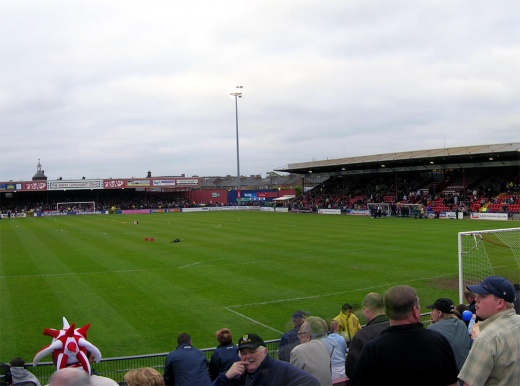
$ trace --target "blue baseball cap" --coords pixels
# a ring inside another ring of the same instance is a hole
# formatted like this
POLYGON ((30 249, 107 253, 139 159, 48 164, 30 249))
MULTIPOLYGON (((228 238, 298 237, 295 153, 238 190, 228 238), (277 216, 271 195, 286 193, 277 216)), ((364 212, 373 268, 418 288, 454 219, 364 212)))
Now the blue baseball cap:
POLYGON ((293 313, 292 318, 293 320, 297 320, 301 318, 304 318, 310 315, 310 312, 299 310, 298 310, 293 313))
POLYGON ((485 295, 492 294, 510 303, 514 302, 515 298, 515 289, 512 283, 506 279, 502 277, 496 276, 491 276, 484 279, 480 284, 472 285, 467 286, 466 288, 471 291, 477 294, 485 295))

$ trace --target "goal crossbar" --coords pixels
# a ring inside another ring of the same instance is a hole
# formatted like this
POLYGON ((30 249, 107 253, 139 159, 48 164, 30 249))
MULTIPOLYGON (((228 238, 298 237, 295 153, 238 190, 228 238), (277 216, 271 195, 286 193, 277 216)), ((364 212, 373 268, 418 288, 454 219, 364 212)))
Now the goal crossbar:
POLYGON ((514 284, 520 282, 520 228, 504 228, 506 229, 483 230, 458 233, 458 258, 459 280, 459 302, 464 304, 464 290, 467 285, 480 283, 486 276, 501 276, 506 278, 514 284))

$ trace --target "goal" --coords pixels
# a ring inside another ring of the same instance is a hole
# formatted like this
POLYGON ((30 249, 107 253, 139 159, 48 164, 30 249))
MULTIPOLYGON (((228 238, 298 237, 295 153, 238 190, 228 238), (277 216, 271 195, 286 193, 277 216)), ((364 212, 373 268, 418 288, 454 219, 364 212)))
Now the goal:
POLYGON ((95 210, 95 201, 89 201, 87 202, 63 202, 57 203, 57 211, 60 212, 71 212, 69 211, 78 212, 94 212, 95 210))
POLYGON ((390 208, 390 204, 386 203, 368 203, 366 208, 370 211, 370 215, 373 217, 386 217, 391 215, 390 208), (379 215, 379 211, 380 209, 380 213, 379 215))
POLYGON ((467 285, 480 283, 486 276, 501 276, 506 278, 514 284, 520 284, 520 228, 487 230, 458 233, 458 253, 459 275, 459 302, 464 303, 463 292, 467 285))
POLYGON ((423 204, 404 204, 398 203, 400 204, 397 204, 398 215, 401 217, 414 217, 412 218, 422 217, 426 216, 426 211, 423 204))

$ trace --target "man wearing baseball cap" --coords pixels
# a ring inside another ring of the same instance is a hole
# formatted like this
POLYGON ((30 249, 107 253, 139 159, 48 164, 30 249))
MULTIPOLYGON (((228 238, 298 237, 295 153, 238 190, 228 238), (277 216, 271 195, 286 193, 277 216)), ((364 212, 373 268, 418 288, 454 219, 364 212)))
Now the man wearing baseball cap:
POLYGON ((246 385, 250 386, 257 385, 289 385, 318 386, 319 382, 315 377, 300 369, 285 362, 271 358, 268 353, 266 345, 261 337, 255 334, 246 334, 241 336, 238 342, 238 352, 240 357, 240 361, 235 362, 226 373, 222 373, 214 380, 213 385, 246 385))
POLYGON ((293 313, 292 318, 292 322, 294 326, 291 330, 285 333, 282 337, 280 341, 278 353, 278 359, 286 362, 290 362, 290 354, 293 348, 300 344, 300 341, 298 337, 298 332, 302 324, 306 321, 306 317, 310 315, 310 313, 302 310, 298 310, 293 313))
POLYGON ((425 306, 428 309, 432 309, 431 318, 432 323, 428 327, 428 329, 441 333, 448 341, 454 352, 458 370, 460 371, 468 355, 471 345, 471 341, 465 323, 454 314, 454 304, 452 300, 448 298, 439 298, 433 304, 425 306))
POLYGON ((520 379, 520 315, 516 315, 513 304, 515 297, 515 288, 505 277, 491 276, 483 280, 480 284, 467 286, 468 289, 476 294, 476 315, 484 320, 480 323, 480 332, 474 341, 467 359, 458 376, 467 385, 511 385, 518 384, 520 379))

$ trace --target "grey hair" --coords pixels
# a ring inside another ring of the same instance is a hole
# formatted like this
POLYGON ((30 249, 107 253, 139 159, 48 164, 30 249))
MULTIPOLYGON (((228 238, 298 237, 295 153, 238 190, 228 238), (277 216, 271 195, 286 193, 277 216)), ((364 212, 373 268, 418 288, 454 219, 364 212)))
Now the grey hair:
POLYGON ((49 382, 49 386, 91 386, 90 378, 87 373, 80 368, 73 368, 69 367, 56 371, 51 377, 49 382))
POLYGON ((309 316, 306 321, 306 327, 304 332, 308 333, 312 339, 317 339, 322 338, 327 336, 328 332, 328 326, 325 320, 320 317, 314 316, 309 316))
POLYGON ((372 312, 384 312, 384 302, 383 297, 379 294, 375 292, 371 292, 365 296, 362 302, 362 306, 366 307, 372 312))

